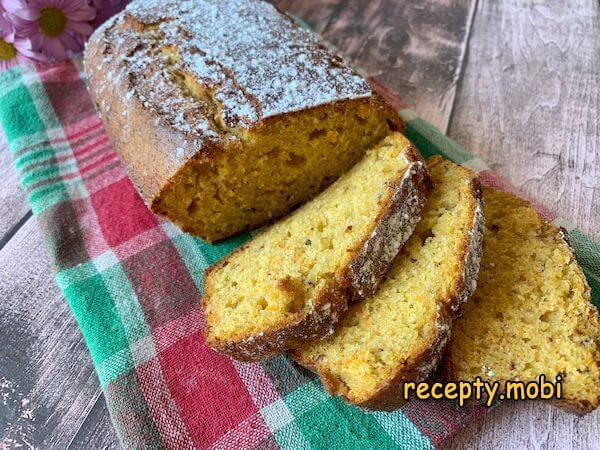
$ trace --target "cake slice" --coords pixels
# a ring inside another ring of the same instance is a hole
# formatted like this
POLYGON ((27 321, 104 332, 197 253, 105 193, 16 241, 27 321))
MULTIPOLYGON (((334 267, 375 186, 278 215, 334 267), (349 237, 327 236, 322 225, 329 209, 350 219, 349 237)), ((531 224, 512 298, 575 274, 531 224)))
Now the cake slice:
POLYGON ((284 219, 250 241, 227 258, 207 270, 205 282, 205 295, 202 300, 206 321, 206 340, 209 345, 240 360, 255 360, 276 354, 310 340, 328 335, 345 312, 350 298, 367 296, 375 290, 401 246, 411 234, 420 216, 430 185, 424 162, 405 137, 398 132, 388 136, 366 154, 365 158, 325 191, 284 219))
POLYGON ((486 187, 483 191, 486 221, 482 261, 478 287, 471 301, 465 306, 463 316, 456 322, 446 356, 445 371, 449 380, 472 380, 479 375, 483 380, 498 381, 503 390, 506 380, 536 381, 541 374, 553 382, 558 374, 562 377, 563 399, 559 402, 562 406, 584 413, 597 408, 600 402, 600 325, 597 308, 592 305, 588 284, 572 253, 565 231, 543 221, 526 201, 512 195, 486 187))
POLYGON ((321 341, 309 343, 291 353, 296 361, 317 373, 328 391, 355 405, 378 410, 393 410, 404 402, 402 385, 405 381, 423 381, 437 365, 450 333, 450 328, 460 306, 474 290, 479 267, 483 221, 479 183, 473 172, 437 157, 431 157, 427 164, 434 186, 413 235, 403 247, 393 264, 386 279, 372 297, 352 305, 332 336, 321 341))

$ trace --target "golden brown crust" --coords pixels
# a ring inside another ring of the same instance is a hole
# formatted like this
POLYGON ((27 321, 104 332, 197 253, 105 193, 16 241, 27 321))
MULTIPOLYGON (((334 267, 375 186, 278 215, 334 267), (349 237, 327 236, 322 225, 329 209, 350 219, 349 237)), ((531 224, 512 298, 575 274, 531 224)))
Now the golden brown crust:
POLYGON ((350 287, 355 299, 366 298, 373 294, 389 269, 392 261, 404 243, 408 240, 420 218, 420 214, 426 202, 427 197, 432 188, 432 183, 421 155, 410 145, 407 155, 409 165, 403 177, 392 182, 387 197, 382 201, 385 205, 379 213, 370 231, 370 235, 357 245, 354 250, 352 260, 342 272, 339 278, 341 285, 350 287))
MULTIPOLYGON (((438 334, 437 338, 425 345, 411 358, 405 361, 402 370, 398 371, 396 376, 388 382, 369 398, 359 402, 353 401, 347 397, 342 395, 345 401, 366 409, 376 411, 394 411, 407 402, 403 397, 404 382, 416 382, 425 380, 436 366, 435 362, 438 361, 447 341, 446 335, 438 334)), ((327 371, 319 371, 317 367, 312 361, 302 359, 298 353, 291 351, 290 356, 300 365, 318 374, 327 392, 333 395, 340 395, 344 390, 340 388, 341 380, 327 371)))
MULTIPOLYGON (((348 306, 348 293, 346 289, 342 288, 334 282, 330 282, 327 286, 320 291, 314 302, 314 307, 312 311, 293 322, 281 327, 268 329, 263 332, 238 341, 222 341, 211 338, 210 328, 208 324, 205 329, 205 334, 207 345, 222 353, 226 354, 238 360, 250 362, 273 356, 282 353, 285 349, 297 346, 304 342, 322 337, 330 333, 332 327, 346 311, 348 306)), ((203 299, 211 297, 208 289, 203 299)))
MULTIPOLYGON (((483 221, 481 187, 478 179, 473 175, 470 185, 470 189, 475 202, 471 212, 472 227, 466 234, 461 253, 462 268, 459 272, 461 276, 450 297, 443 305, 443 309, 439 310, 436 325, 439 331, 432 340, 426 343, 398 368, 394 377, 369 397, 361 401, 354 401, 342 395, 345 401, 370 410, 392 411, 403 405, 406 401, 403 397, 403 384, 408 381, 415 382, 424 381, 437 367, 449 339, 452 322, 457 318, 460 312, 460 307, 471 295, 475 289, 482 249, 483 221)), ((294 360, 303 366, 319 375, 327 391, 334 395, 340 395, 339 385, 341 381, 331 374, 319 370, 317 366, 313 361, 302 359, 298 353, 291 351, 291 355, 294 360)), ((428 160, 428 166, 434 161, 443 161, 438 157, 433 157, 428 160)))
MULTIPOLYGON (((86 71, 89 81, 89 91, 113 145, 134 185, 148 206, 157 214, 166 216, 186 232, 197 235, 209 242, 216 242, 229 237, 233 233, 217 236, 197 230, 161 207, 161 200, 164 193, 171 190, 175 182, 193 163, 204 162, 209 164, 217 154, 224 152, 236 152, 242 145, 235 134, 217 130, 216 134, 199 135, 192 132, 185 133, 173 126, 172 117, 161 114, 149 103, 150 99, 133 93, 139 91, 138 81, 131 72, 130 64, 125 60, 138 51, 139 43, 130 31, 135 30, 140 33, 148 27, 125 11, 95 32, 87 44, 84 59, 86 71)), ((367 104, 375 111, 384 111, 391 130, 402 129, 402 122, 393 108, 374 92, 367 96, 335 100, 327 103, 265 117, 243 127, 252 133, 260 133, 262 129, 280 121, 291 119, 295 116, 318 110, 324 112, 343 109, 351 109, 367 104)), ((260 224, 253 224, 237 232, 260 226, 260 224)))
MULTIPOLYGON (((318 294, 312 310, 292 323, 275 329, 266 330, 261 334, 250 336, 234 342, 213 341, 208 324, 205 330, 208 345, 221 352, 243 361, 254 361, 277 354, 289 349, 297 347, 308 341, 324 337, 332 333, 334 325, 339 321, 348 308, 348 303, 354 298, 360 298, 364 293, 374 290, 385 275, 402 244, 411 234, 419 219, 431 186, 429 175, 420 155, 411 147, 407 153, 409 163, 404 173, 390 183, 387 196, 380 204, 380 210, 368 237, 363 240, 357 246, 345 267, 341 268, 324 290, 318 294), (390 245, 393 250, 381 251, 372 242, 380 240, 380 236, 395 241, 390 245), (373 269, 372 275, 356 270, 357 262, 373 269), (410 216, 405 217, 408 213, 404 204, 411 205, 410 216), (398 232, 398 223, 403 227, 398 232), (392 238, 391 233, 397 234, 392 238)), ((206 291, 202 301, 203 309, 210 298, 212 289, 208 280, 211 272, 225 266, 233 255, 244 250, 245 245, 205 271, 206 291)), ((279 287, 291 291, 296 290, 284 280, 279 280, 279 287)))
MULTIPOLYGON (((592 412, 600 406, 600 398, 595 402, 593 403, 586 400, 571 398, 563 398, 559 400, 552 400, 551 403, 560 408, 568 412, 582 416, 592 412)), ((440 373, 440 377, 442 380, 451 381, 457 380, 457 376, 454 367, 450 353, 446 352, 443 356, 443 360, 441 364, 440 373)), ((500 380, 497 395, 505 393, 505 386, 506 380, 500 380)), ((474 399, 470 399, 467 403, 467 405, 476 405, 478 402, 474 399)), ((484 392, 483 400, 488 399, 484 392)))
MULTIPOLYGON (((153 111, 145 107, 142 101, 135 95, 129 97, 127 101, 122 101, 134 87, 124 63, 124 55, 107 59, 112 53, 112 46, 107 40, 105 32, 111 29, 115 22, 111 21, 92 36, 85 49, 84 62, 89 83, 88 90, 103 122, 105 129, 129 176, 147 205, 151 206, 164 186, 169 183, 174 174, 181 168, 180 161, 173 157, 178 147, 190 147, 192 142, 167 124, 153 111)), ((209 141, 203 148, 197 151, 207 158, 214 150, 209 141)))
MULTIPOLYGON (((119 79, 117 86, 106 82, 110 74, 124 73, 126 69, 121 59, 115 58, 106 61, 107 43, 103 42, 103 34, 94 34, 86 48, 85 57, 86 70, 89 81, 89 92, 102 119, 106 130, 132 181, 147 204, 157 213, 157 202, 161 195, 185 169, 192 161, 203 161, 210 162, 216 154, 225 150, 225 143, 204 139, 202 147, 196 147, 193 139, 175 130, 157 114, 144 106, 142 101, 136 96, 131 96, 126 103, 121 100, 134 88, 130 80, 124 76, 119 79), (195 148, 193 156, 182 160, 173 157, 179 148, 195 148)), ((388 104, 383 101, 379 95, 375 94, 371 97, 343 101, 312 108, 323 110, 345 107, 352 108, 353 104, 372 104, 374 108, 389 109, 390 129, 402 129, 402 121, 388 104)), ((252 129, 257 131, 275 121, 282 120, 282 116, 272 116, 254 125, 252 129)), ((287 114, 288 117, 306 113, 308 109, 287 114)))
POLYGON ((599 405, 598 401, 592 403, 586 400, 575 399, 571 399, 563 398, 565 399, 553 401, 553 404, 562 409, 569 412, 582 416, 587 414, 597 409, 599 405))
MULTIPOLYGON (((223 241, 233 236, 229 234, 218 237, 201 234, 186 223, 179 220, 175 217, 171 217, 161 208, 160 203, 162 193, 168 191, 180 175, 186 171, 187 167, 197 161, 210 163, 216 154, 225 151, 236 151, 231 147, 226 150, 223 144, 216 142, 207 142, 194 156, 188 159, 184 165, 180 166, 174 174, 167 179, 164 183, 154 194, 147 198, 143 194, 156 183, 149 183, 138 186, 134 180, 141 179, 140 183, 145 182, 139 177, 147 166, 133 166, 127 170, 146 203, 154 213, 165 217, 173 222, 186 233, 199 236, 208 243, 215 244, 223 241)), ((391 131, 399 131, 403 129, 404 123, 391 106, 384 102, 378 94, 374 93, 373 98, 348 100, 314 108, 323 111, 342 108, 354 108, 357 103, 370 103, 373 108, 381 108, 388 111, 388 123, 391 131)), ((284 117, 278 116, 268 118, 252 127, 253 131, 258 131, 272 122, 284 120, 298 114, 304 114, 310 110, 291 112, 284 117)), ((237 234, 275 223, 281 217, 273 217, 261 223, 250 225, 238 230, 237 234)), ((172 146, 166 150, 171 153, 175 152, 176 148, 172 146)), ((127 157, 121 156, 121 152, 117 151, 122 159, 127 157)))
POLYGON ((440 331, 434 339, 422 347, 421 351, 405 362, 404 366, 399 370, 394 378, 383 386, 372 397, 357 405, 369 409, 390 411, 398 408, 406 401, 403 397, 403 385, 405 381, 425 381, 434 371, 438 365, 450 336, 452 323, 460 315, 460 306, 473 294, 478 274, 482 248, 483 223, 481 187, 477 178, 473 178, 471 184, 471 192, 477 203, 471 212, 472 224, 471 235, 465 241, 461 251, 462 275, 449 300, 443 304, 444 308, 440 311, 436 325, 440 331))

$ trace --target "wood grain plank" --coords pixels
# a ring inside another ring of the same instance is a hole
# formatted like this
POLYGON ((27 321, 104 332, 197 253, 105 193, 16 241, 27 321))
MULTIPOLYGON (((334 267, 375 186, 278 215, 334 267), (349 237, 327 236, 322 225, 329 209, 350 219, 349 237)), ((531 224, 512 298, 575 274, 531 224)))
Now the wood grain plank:
POLYGON ((316 32, 322 35, 333 19, 337 18, 337 12, 344 7, 344 2, 339 0, 324 0, 320 1, 312 0, 301 1, 293 0, 269 0, 280 9, 293 15, 301 19, 311 26, 316 32))
POLYGON ((509 0, 502 2, 481 0, 473 29, 467 64, 450 129, 450 136, 476 153, 494 169, 533 198, 540 201, 594 237, 600 240, 600 89, 600 7, 597 1, 580 0, 539 2, 532 0, 509 0))
POLYGON ((13 164, 2 129, 0 128, 0 249, 4 246, 20 227, 31 215, 30 209, 23 191, 19 182, 18 176, 13 164))
POLYGON ((442 130, 446 131, 455 96, 457 83, 461 70, 471 21, 476 0, 430 0, 418 2, 400 2, 392 0, 380 0, 367 2, 360 0, 336 1, 329 0, 324 2, 309 0, 301 1, 281 0, 276 3, 280 8, 301 18, 314 28, 325 39, 334 44, 349 61, 370 76, 376 76, 396 92, 423 117, 442 130))
POLYGON ((105 400, 103 396, 99 397, 79 430, 67 448, 75 450, 80 449, 84 450, 91 449, 115 450, 120 448, 119 442, 111 423, 105 400))
POLYGON ((8 447, 29 446, 36 448, 64 448, 71 441, 100 394, 98 382, 83 339, 66 303, 54 282, 52 273, 47 261, 43 240, 35 219, 30 219, 16 234, 0 252, 0 362, 0 448, 8 447))
POLYGON ((448 448, 453 450, 484 449, 512 450, 519 449, 576 449, 585 450, 598 448, 598 440, 600 436, 600 411, 596 411, 583 417, 561 410, 549 404, 541 402, 505 402, 478 422, 470 424, 460 432, 448 448))

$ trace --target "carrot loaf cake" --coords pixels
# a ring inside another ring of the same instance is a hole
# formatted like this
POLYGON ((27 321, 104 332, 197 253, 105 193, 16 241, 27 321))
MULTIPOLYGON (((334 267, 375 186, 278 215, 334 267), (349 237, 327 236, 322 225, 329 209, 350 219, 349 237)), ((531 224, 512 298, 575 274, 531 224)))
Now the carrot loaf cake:
POLYGON ((361 159, 365 152, 401 123, 395 111, 376 94, 365 80, 287 16, 268 3, 255 0, 135 0, 125 10, 96 31, 87 46, 84 58, 90 91, 107 131, 133 183, 152 210, 167 217, 186 231, 210 242, 217 241, 280 217, 318 193, 361 159))
POLYGON ((450 328, 460 306, 470 296, 475 286, 479 267, 483 221, 479 183, 473 172, 437 157, 431 157, 427 164, 434 186, 414 233, 401 250, 387 276, 373 296, 351 306, 347 314, 329 338, 307 344, 292 352, 292 358, 318 374, 329 392, 341 396, 348 402, 371 409, 392 410, 404 403, 402 384, 407 381, 422 381, 436 368, 450 333, 450 328))
POLYGON ((207 270, 202 304, 207 322, 206 337, 210 346, 241 360, 254 360, 272 355, 331 333, 335 324, 345 312, 352 297, 365 297, 374 292, 400 248, 411 234, 419 218, 430 186, 425 165, 420 156, 400 133, 393 133, 368 152, 366 157, 321 194, 252 240, 215 266, 207 270))

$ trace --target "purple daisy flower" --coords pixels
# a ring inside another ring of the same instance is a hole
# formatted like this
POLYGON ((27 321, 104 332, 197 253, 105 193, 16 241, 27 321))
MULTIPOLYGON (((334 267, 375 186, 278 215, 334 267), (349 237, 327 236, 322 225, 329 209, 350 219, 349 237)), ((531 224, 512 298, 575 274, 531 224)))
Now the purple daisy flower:
POLYGON ((2 0, 2 6, 11 14, 10 19, 14 26, 17 35, 27 38, 31 41, 32 50, 36 52, 50 60, 58 60, 63 59, 82 50, 85 40, 91 33, 93 29, 90 22, 95 18, 96 10, 85 0, 2 0))
POLYGON ((30 49, 30 44, 28 40, 23 38, 17 37, 13 26, 7 19, 5 9, 0 5, 0 72, 17 65, 35 62, 34 56, 30 49))

